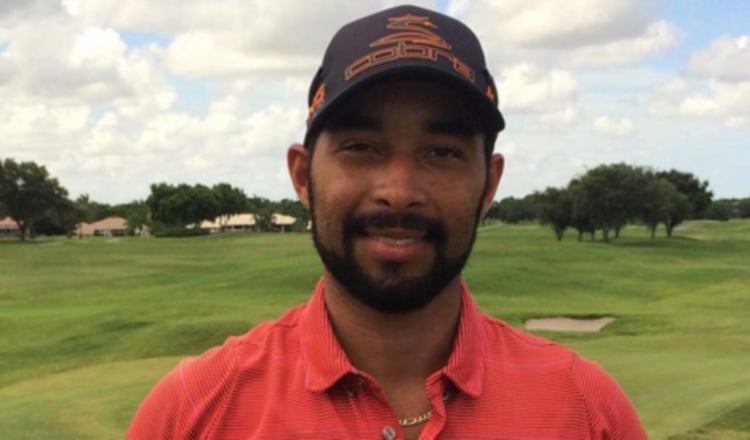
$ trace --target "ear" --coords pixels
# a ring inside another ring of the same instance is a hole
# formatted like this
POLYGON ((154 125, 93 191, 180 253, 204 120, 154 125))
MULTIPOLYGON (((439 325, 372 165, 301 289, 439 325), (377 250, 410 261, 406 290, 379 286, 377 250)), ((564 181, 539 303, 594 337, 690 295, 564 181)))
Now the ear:
POLYGON ((498 153, 494 153, 490 159, 490 163, 488 169, 487 183, 482 202, 482 214, 481 218, 485 217, 492 203, 504 170, 504 157, 498 153))
POLYGON ((287 154, 287 165, 291 180, 296 193, 301 203, 309 209, 309 193, 310 189, 309 174, 308 170, 310 157, 308 150, 301 144, 294 144, 289 147, 287 154))

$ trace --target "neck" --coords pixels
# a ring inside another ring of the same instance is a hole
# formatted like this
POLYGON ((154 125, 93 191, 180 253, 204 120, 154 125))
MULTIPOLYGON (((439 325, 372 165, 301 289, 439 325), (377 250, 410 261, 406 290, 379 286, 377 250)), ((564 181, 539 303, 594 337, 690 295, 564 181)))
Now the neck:
POLYGON ((426 378, 445 365, 452 350, 461 306, 461 290, 459 276, 451 281, 442 292, 427 305, 415 311, 403 313, 383 313, 363 304, 347 292, 330 274, 326 273, 324 277, 326 288, 325 294, 326 304, 336 336, 352 364, 358 369, 371 375, 387 393, 390 387, 418 386, 423 391, 426 378))

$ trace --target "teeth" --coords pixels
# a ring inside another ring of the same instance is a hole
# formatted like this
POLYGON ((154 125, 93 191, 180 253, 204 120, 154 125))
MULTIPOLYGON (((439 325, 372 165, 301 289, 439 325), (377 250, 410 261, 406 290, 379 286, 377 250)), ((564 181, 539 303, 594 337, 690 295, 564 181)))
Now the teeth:
POLYGON ((416 240, 412 238, 407 238, 397 239, 386 237, 376 237, 378 240, 388 244, 400 246, 402 245, 406 245, 414 242, 416 240))

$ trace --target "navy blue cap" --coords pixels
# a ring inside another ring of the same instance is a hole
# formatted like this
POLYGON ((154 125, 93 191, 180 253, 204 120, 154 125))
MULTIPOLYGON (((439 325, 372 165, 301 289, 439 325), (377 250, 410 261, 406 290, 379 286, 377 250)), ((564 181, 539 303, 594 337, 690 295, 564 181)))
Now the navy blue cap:
POLYGON ((487 129, 496 134, 506 126, 498 107, 497 92, 493 79, 487 68, 481 44, 471 29, 461 22, 449 16, 419 7, 407 5, 392 8, 361 18, 342 27, 333 37, 325 53, 322 64, 311 83, 308 99, 309 111, 305 141, 306 146, 310 136, 320 130, 325 119, 332 109, 346 97, 366 86, 385 79, 419 79, 439 81, 463 89, 471 102, 475 103, 487 129))

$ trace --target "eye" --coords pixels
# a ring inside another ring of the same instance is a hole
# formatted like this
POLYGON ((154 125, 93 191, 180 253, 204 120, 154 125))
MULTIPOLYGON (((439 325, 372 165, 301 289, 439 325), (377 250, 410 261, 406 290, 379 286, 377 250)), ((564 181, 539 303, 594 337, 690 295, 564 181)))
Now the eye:
POLYGON ((366 154, 378 154, 378 149, 376 145, 370 142, 362 141, 356 141, 345 142, 340 145, 339 150, 342 153, 361 155, 366 154))
POLYGON ((428 156, 436 158, 442 158, 449 159, 454 158, 458 158, 462 157, 460 149, 454 147, 446 146, 440 146, 432 148, 428 153, 428 156))
POLYGON ((366 152, 375 150, 372 145, 362 142, 351 142, 353 143, 348 143, 342 146, 342 150, 352 152, 366 152))

